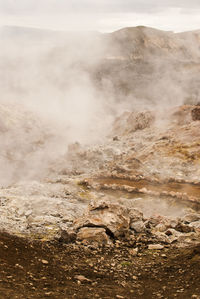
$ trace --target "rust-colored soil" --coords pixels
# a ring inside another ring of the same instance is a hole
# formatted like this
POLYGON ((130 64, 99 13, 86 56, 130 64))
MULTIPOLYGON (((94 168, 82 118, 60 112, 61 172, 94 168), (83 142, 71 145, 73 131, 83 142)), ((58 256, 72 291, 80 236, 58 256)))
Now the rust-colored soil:
POLYGON ((139 189, 146 187, 149 190, 161 192, 164 191, 170 192, 172 191, 174 192, 187 193, 188 196, 193 196, 197 198, 200 198, 200 185, 196 185, 185 183, 178 183, 174 182, 162 184, 160 183, 152 183, 145 180, 134 181, 125 179, 111 178, 105 178, 100 179, 95 180, 101 184, 106 184, 110 185, 114 184, 119 185, 126 185, 131 187, 135 187, 139 189))

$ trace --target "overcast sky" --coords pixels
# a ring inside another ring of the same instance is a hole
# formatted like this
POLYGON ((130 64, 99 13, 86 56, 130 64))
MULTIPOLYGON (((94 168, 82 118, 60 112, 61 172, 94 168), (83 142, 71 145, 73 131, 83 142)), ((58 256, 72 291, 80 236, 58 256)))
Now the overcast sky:
POLYGON ((142 25, 158 28, 165 30, 182 31, 200 29, 200 0, 0 0, 0 26, 7 25, 29 26, 34 27, 64 30, 96 30, 104 32, 113 31, 122 27, 142 25))

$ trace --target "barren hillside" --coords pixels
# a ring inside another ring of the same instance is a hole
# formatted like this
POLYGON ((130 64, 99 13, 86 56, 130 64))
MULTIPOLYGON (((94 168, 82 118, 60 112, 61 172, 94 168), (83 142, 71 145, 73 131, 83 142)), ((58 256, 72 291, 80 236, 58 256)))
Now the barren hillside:
POLYGON ((5 298, 25 298, 27 291, 31 298, 47 297, 54 298, 92 298, 86 292, 94 291, 95 297, 106 298, 102 291, 104 284, 108 290, 112 284, 118 283, 117 289, 111 288, 109 298, 149 298, 145 285, 150 285, 152 298, 170 298, 170 285, 173 286, 173 295, 181 297, 183 292, 189 298, 199 295, 199 284, 193 280, 192 270, 199 276, 200 210, 200 78, 200 31, 173 33, 140 26, 133 28, 125 28, 112 33, 103 34, 92 32, 83 34, 79 33, 44 31, 25 28, 5 27, 0 30, 0 142, 1 146, 0 191, 0 213, 2 256, 2 271, 3 283, 0 289, 5 298), (19 270, 23 272, 22 280, 32 287, 29 292, 24 286, 21 294, 11 288, 17 280, 19 270), (159 279, 158 269, 160 265, 163 285, 161 292, 155 282, 159 279), (12 255, 16 241, 17 251, 26 253, 26 262, 17 254, 12 255), (162 261, 167 261, 174 272, 167 279, 168 267, 162 261), (145 273, 152 267, 153 277, 146 279, 145 273), (181 278, 175 283, 173 277, 180 270, 181 278), (180 265, 178 258, 183 258, 189 266, 180 265), (55 277, 55 289, 51 285, 51 277, 55 277), (36 274, 39 267, 43 276, 36 274), (133 264, 140 269, 133 271, 133 264), (71 264, 74 257, 77 264, 71 264), (63 270, 65 280, 61 278, 63 270), (25 272, 29 275, 26 281, 25 272), (3 252, 8 249, 8 254, 3 252))

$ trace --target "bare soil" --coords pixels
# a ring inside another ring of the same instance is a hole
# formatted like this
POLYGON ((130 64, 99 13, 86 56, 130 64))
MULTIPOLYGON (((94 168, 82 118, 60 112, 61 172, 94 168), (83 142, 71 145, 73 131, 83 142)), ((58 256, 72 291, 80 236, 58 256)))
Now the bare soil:
POLYGON ((1 233, 0 238, 0 298, 60 298, 162 298, 198 298, 200 295, 200 245, 192 248, 181 249, 175 248, 166 248, 159 251, 148 250, 141 247, 137 256, 133 256, 132 249, 118 245, 121 247, 98 249, 70 244, 67 245, 60 242, 53 242, 31 241, 1 233), (76 275, 82 275, 89 280, 81 282, 77 280, 76 275))

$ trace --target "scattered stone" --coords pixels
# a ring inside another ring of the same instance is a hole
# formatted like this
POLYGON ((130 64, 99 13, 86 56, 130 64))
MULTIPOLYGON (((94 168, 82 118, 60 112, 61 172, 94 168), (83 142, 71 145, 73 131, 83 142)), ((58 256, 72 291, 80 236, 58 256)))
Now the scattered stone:
POLYGON ((137 277, 136 276, 132 276, 133 280, 137 280, 137 277))
POLYGON ((150 244, 149 246, 148 244, 148 249, 151 250, 160 250, 164 248, 164 246, 160 244, 150 244))
POLYGON ((137 256, 138 252, 138 248, 133 248, 135 249, 130 249, 129 252, 132 256, 137 256))
POLYGON ((156 232, 152 231, 151 232, 155 238, 155 241, 165 243, 171 243, 171 241, 169 237, 163 232, 162 232, 154 231, 156 232))
POLYGON ((182 233, 172 228, 168 229, 165 233, 169 238, 170 242, 171 243, 178 240, 178 239, 182 234, 182 233))
POLYGON ((192 222, 188 225, 195 230, 195 231, 200 232, 200 221, 194 221, 196 222, 192 222))
POLYGON ((88 227, 84 227, 80 229, 77 234, 77 240, 89 242, 87 243, 98 243, 102 245, 110 244, 111 242, 111 241, 107 234, 106 235, 106 230, 103 228, 96 228, 88 227))
POLYGON ((15 266, 21 269, 23 269, 23 266, 19 264, 15 264, 15 266))
POLYGON ((161 232, 165 232, 167 228, 168 227, 164 224, 162 223, 158 223, 160 224, 156 225, 155 230, 161 232))
POLYGON ((192 227, 186 224, 182 223, 178 223, 176 227, 175 228, 176 230, 181 232, 184 233, 188 233, 192 231, 193 231, 192 227))
POLYGON ((61 230, 60 242, 61 241, 67 243, 71 243, 75 241, 77 236, 75 231, 71 229, 67 229, 69 230, 61 230))
POLYGON ((75 278, 76 279, 81 282, 91 282, 91 280, 82 275, 76 275, 75 278))
POLYGON ((179 235, 177 239, 177 242, 183 245, 183 243, 190 243, 195 240, 200 238, 194 233, 196 232, 191 232, 189 233, 184 233, 179 235))
POLYGON ((200 214, 192 213, 190 214, 188 214, 183 217, 183 221, 186 222, 191 223, 192 222, 199 221, 200 219, 200 214))
POLYGON ((139 221, 131 223, 130 228, 134 230, 135 232, 140 233, 145 232, 146 228, 144 222, 142 221, 139 221))
POLYGON ((155 227, 159 224, 161 223, 161 219, 158 217, 150 217, 146 222, 145 220, 145 224, 146 228, 151 228, 155 227))
POLYGON ((48 261, 43 259, 42 261, 41 259, 42 264, 48 265, 46 264, 50 263, 48 261))
POLYGON ((25 216, 27 217, 31 215, 33 212, 32 210, 29 210, 25 212, 25 216))
POLYGON ((143 213, 140 211, 136 209, 130 209, 129 215, 131 224, 133 222, 135 222, 143 220, 143 213))
POLYGON ((50 292, 45 292, 46 297, 47 296, 50 296, 54 293, 50 292))

